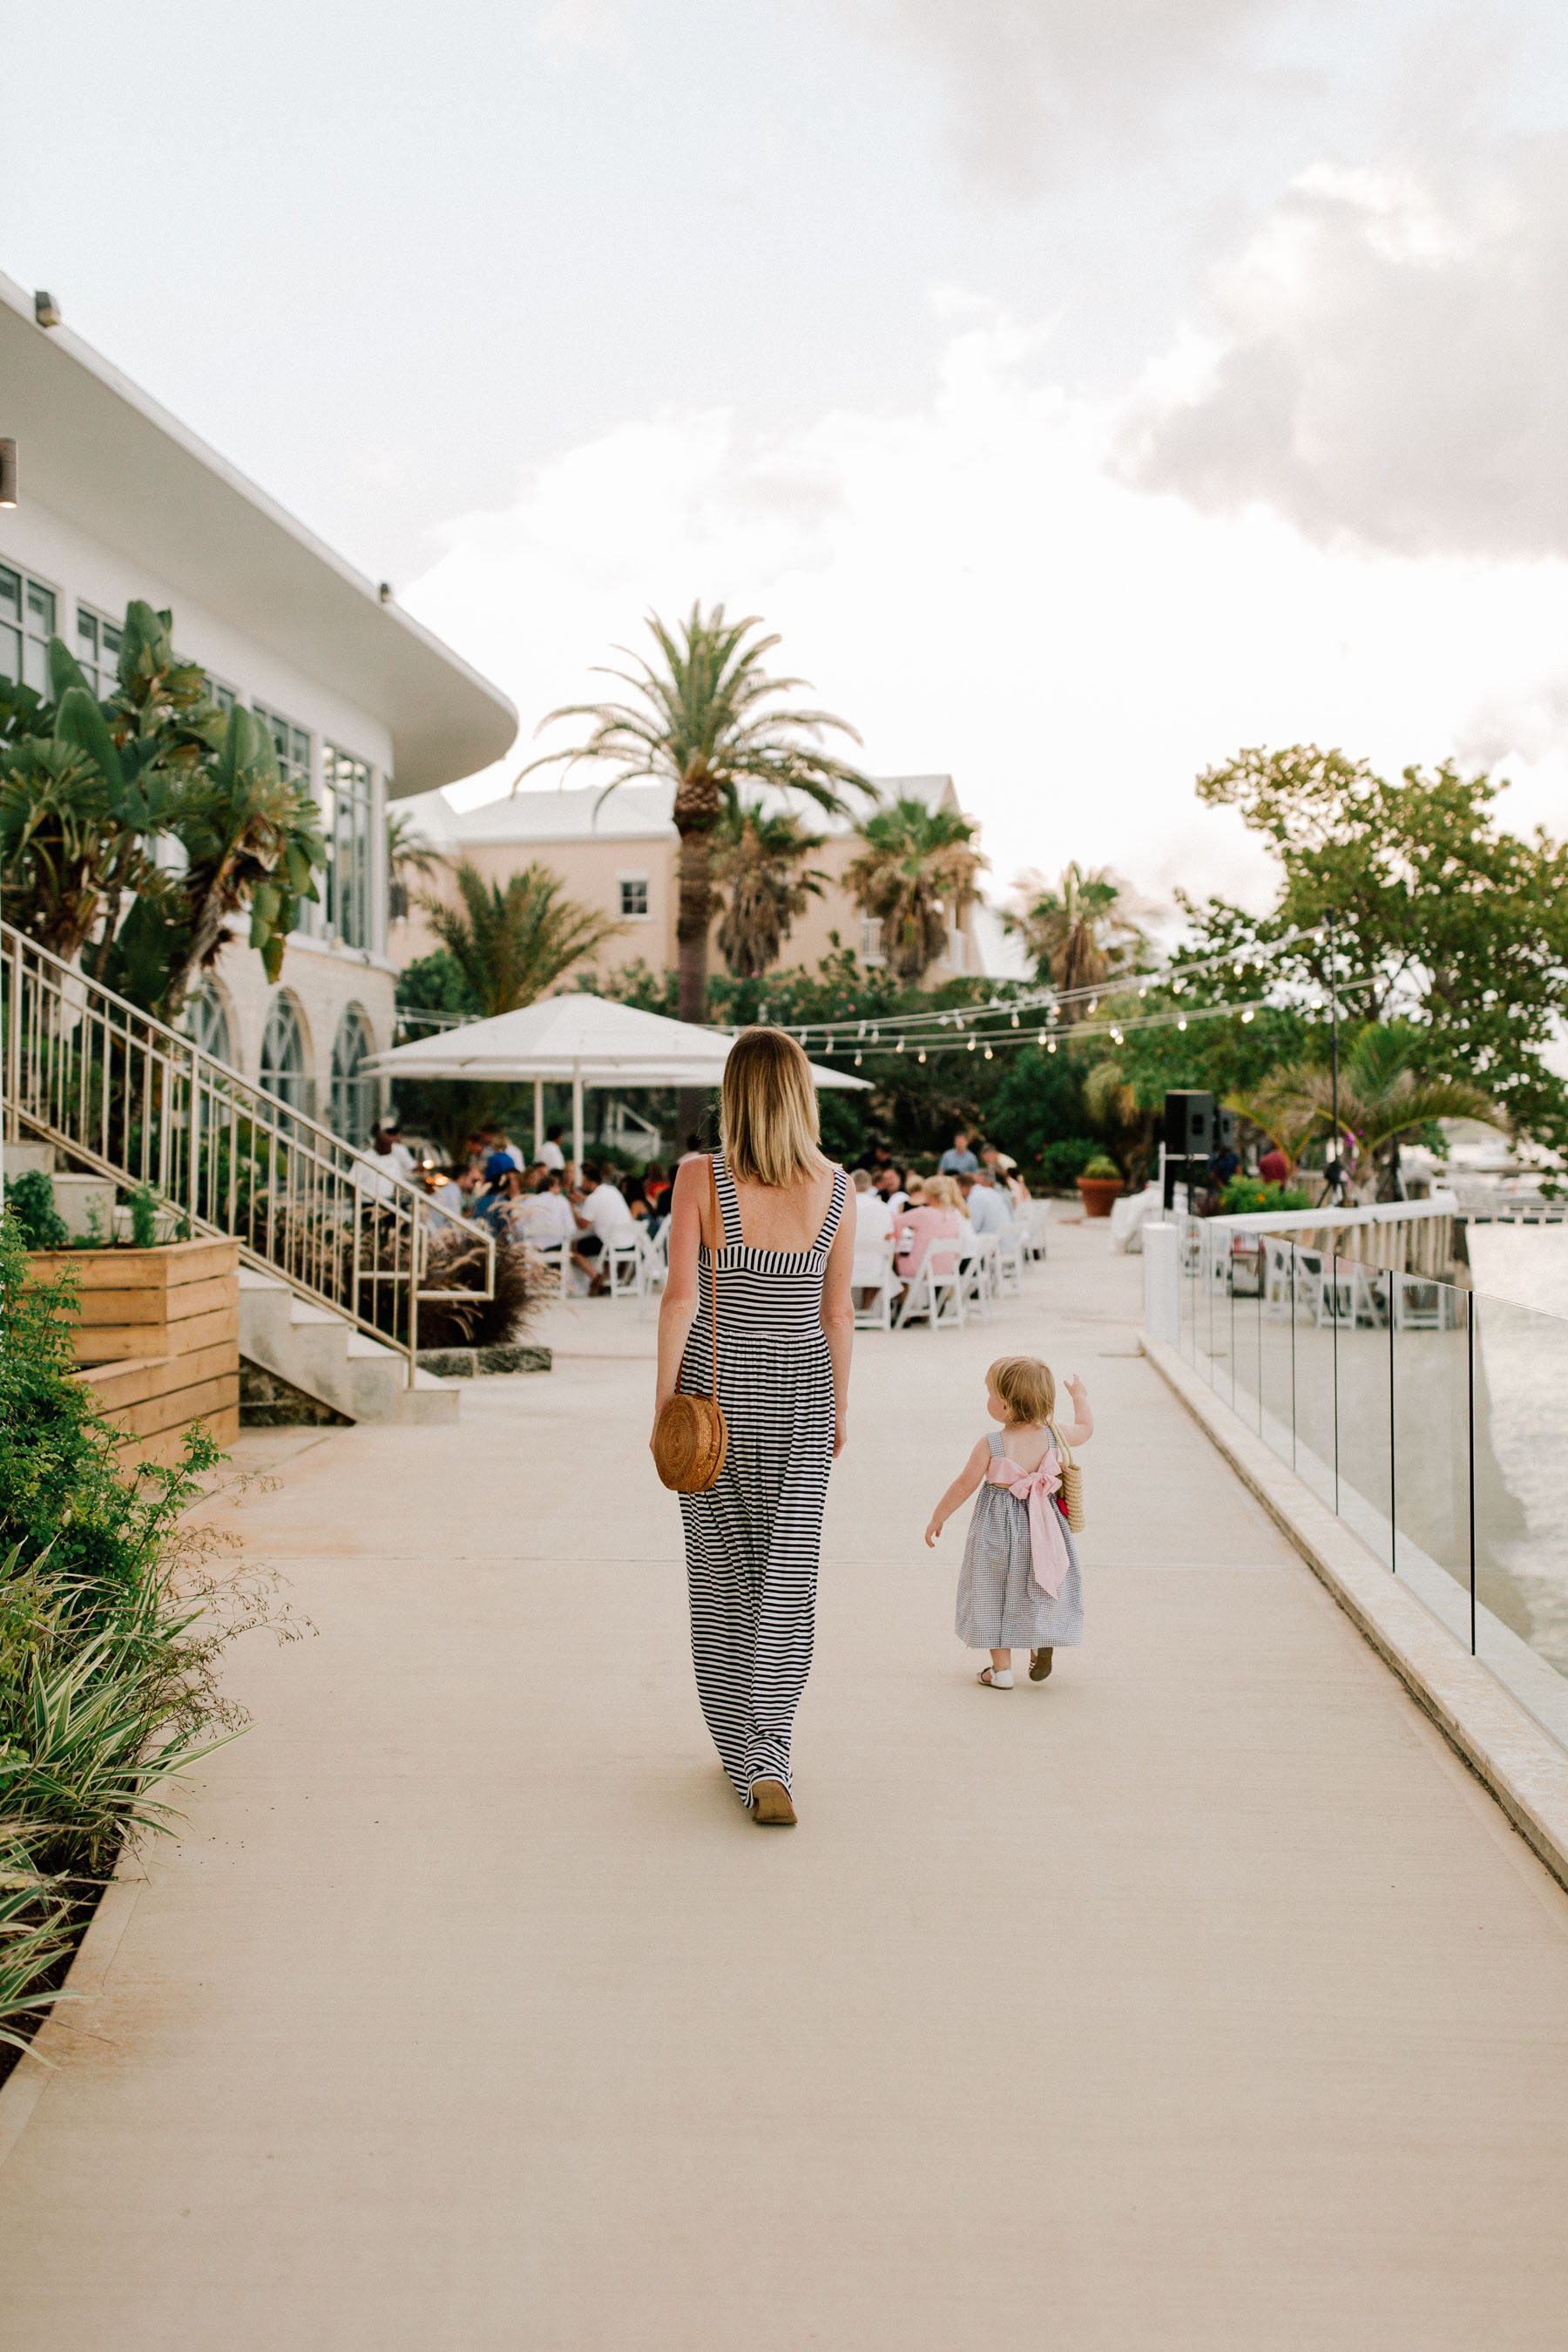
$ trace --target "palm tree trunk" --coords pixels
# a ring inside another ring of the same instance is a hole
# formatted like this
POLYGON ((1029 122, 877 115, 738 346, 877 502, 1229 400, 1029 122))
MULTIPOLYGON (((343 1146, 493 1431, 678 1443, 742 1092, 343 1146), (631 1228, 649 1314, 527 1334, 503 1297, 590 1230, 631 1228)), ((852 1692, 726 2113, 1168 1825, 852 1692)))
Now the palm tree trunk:
MULTIPOLYGON (((712 821, 679 824, 678 924, 678 1015, 680 1020, 703 1024, 708 1019, 707 994, 709 940, 712 916, 711 852, 712 821)), ((676 1152, 684 1150, 689 1135, 702 1137, 708 1108, 708 1091, 700 1087, 678 1090, 676 1152)))

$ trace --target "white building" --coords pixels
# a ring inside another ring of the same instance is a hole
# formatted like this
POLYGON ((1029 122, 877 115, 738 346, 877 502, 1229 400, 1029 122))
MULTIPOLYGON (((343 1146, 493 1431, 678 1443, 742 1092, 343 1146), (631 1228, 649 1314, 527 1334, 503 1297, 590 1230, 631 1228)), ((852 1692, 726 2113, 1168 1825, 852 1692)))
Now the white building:
POLYGON ((372 1091, 355 1074, 361 1059, 393 1044, 395 967, 386 951, 385 803, 458 781, 504 755, 517 733, 517 712, 503 696, 65 327, 38 324, 33 297, 0 276, 0 434, 18 443, 20 502, 0 515, 0 674, 47 689, 47 641, 58 633, 105 694, 113 677, 121 617, 133 597, 173 611, 177 652, 205 667, 219 700, 243 699, 268 720, 284 766, 310 782, 332 852, 321 901, 289 943, 279 987, 268 985, 259 956, 239 939, 229 943, 193 1020, 211 1050, 347 1133, 363 1129, 372 1091))

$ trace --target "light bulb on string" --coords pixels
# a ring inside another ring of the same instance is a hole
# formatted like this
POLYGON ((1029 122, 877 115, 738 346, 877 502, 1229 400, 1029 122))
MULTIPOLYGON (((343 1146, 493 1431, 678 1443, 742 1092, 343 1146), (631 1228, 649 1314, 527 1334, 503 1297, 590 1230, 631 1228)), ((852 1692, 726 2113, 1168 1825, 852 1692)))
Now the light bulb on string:
POLYGON ((874 1045, 879 1042, 879 1029, 874 1025, 871 1031, 871 1041, 874 1045))
POLYGON ((1020 1026, 1020 1021, 1018 1012, 1015 1009, 1011 1017, 1011 1026, 1016 1029, 1020 1026))
POLYGON ((923 1065, 927 1058, 925 1050, 922 1047, 918 1054, 918 1061, 923 1065))
POLYGON ((1184 1031, 1188 1024, 1185 1017, 1184 1016, 1178 1019, 1177 1025, 1178 1030, 1184 1031))
POLYGON ((1058 1051, 1057 1040, 1053 1037, 1047 1040, 1047 1052, 1053 1055, 1058 1051))
POLYGON ((1098 1008, 1098 997, 1094 997, 1089 1000, 1087 1009, 1089 1015, 1094 1014, 1098 1008))
POLYGON ((858 1068, 862 1063, 862 1054, 858 1050, 854 1056, 854 1066, 858 1068))
POLYGON ((1048 1031, 1043 1025, 1039 1030, 1037 1043, 1043 1045, 1047 1044, 1048 1031))
POLYGON ((972 1053, 975 1050, 976 1039, 972 1035, 968 1042, 968 1045, 967 1050, 972 1053))
MULTIPOLYGON (((901 1035, 898 1042, 896 1052, 900 1055, 905 1051, 905 1040, 901 1035)), ((923 1053, 921 1057, 923 1060, 923 1053)))
POLYGON ((1250 1024, 1255 1018, 1255 1008, 1248 1007, 1242 1012, 1241 1018, 1243 1024, 1250 1024))

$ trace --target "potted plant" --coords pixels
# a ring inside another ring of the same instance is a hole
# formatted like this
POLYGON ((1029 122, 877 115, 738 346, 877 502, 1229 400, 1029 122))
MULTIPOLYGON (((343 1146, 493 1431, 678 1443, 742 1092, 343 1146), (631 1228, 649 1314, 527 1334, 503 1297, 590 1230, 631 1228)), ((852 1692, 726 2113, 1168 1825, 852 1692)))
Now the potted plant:
POLYGON ((1097 1154, 1087 1165, 1077 1179, 1077 1186, 1087 1218, 1101 1218, 1110 1216, 1114 1200, 1125 1190, 1123 1180, 1112 1160, 1103 1154, 1097 1154))

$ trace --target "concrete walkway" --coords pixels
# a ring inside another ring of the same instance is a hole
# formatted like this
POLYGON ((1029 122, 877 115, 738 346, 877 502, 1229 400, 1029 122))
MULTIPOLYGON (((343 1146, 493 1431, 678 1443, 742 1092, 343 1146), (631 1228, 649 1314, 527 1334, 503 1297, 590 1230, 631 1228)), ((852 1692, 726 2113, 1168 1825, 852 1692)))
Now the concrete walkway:
POLYGON ((861 1338, 848 1452, 833 1482, 816 1669, 798 1723, 799 1831, 760 1833, 728 1798, 689 1687, 676 1512, 647 1464, 652 1325, 607 1302, 556 1313, 556 1372, 476 1389, 457 1430, 366 1429, 242 1442, 279 1463, 278 1486, 219 1506, 321 1628, 309 1644, 237 1652, 231 1678, 259 1720, 192 1792, 185 1842, 153 1856, 105 1981, 0 2173, 0 2346, 16 2352, 932 2352, 1054 2346, 1067 2352, 1498 2352, 1568 2341, 1568 1903, 1137 1355, 1138 1263, 1107 1258, 1100 1231, 1063 1228, 1052 1264, 988 1330, 861 1338), (930 1506, 984 1424, 979 1375, 993 1354, 1025 1345, 1086 1376, 1101 1431, 1087 1452, 1089 1642, 1043 1687, 983 1694, 949 1630, 962 1528, 933 1556, 919 1541, 930 1506))

